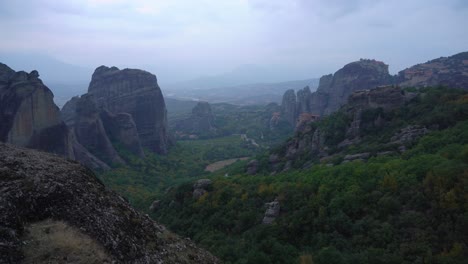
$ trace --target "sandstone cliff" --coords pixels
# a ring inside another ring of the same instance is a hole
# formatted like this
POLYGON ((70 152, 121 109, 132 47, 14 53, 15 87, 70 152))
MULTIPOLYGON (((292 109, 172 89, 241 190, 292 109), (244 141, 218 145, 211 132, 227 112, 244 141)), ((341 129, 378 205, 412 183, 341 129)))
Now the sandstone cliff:
POLYGON ((436 86, 441 85, 453 88, 459 88, 468 89, 468 52, 464 52, 448 57, 444 57, 413 66, 398 73, 397 80, 398 84, 403 87, 415 87, 436 86))
POLYGON ((29 74, 23 71, 16 72, 4 64, 0 64, 0 141, 5 142, 24 147, 40 149, 72 158, 74 157, 71 143, 69 140, 68 131, 65 125, 60 118, 60 112, 53 100, 53 95, 49 88, 45 86, 40 79, 37 71, 33 71, 29 74))
POLYGON ((158 153, 162 154, 166 154, 170 143, 167 130, 167 112, 163 96, 157 82, 156 76, 146 71, 134 69, 126 69, 120 70, 115 67, 100 66, 94 72, 89 86, 88 93, 94 95, 99 107, 103 108, 114 114, 123 113, 127 113, 132 116, 137 128, 138 136, 142 146, 158 153))
POLYGON ((19 263, 24 260, 34 264, 39 260, 45 263, 66 263, 70 262, 83 263, 91 256, 95 261, 110 263, 220 263, 217 259, 207 252, 198 248, 188 240, 179 238, 145 215, 141 214, 131 207, 127 201, 112 191, 106 189, 90 170, 74 162, 52 155, 32 150, 17 148, 0 142, 0 212, 0 263, 19 263), (91 247, 92 251, 87 251, 91 247))

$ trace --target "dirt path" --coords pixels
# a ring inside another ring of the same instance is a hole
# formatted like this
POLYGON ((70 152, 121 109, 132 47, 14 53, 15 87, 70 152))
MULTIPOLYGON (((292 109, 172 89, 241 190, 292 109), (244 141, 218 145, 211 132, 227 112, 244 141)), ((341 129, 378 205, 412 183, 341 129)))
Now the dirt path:
POLYGON ((239 160, 245 160, 249 158, 247 157, 244 157, 240 158, 236 158, 219 161, 213 163, 206 166, 205 171, 214 172, 223 168, 234 163, 235 162, 239 160))

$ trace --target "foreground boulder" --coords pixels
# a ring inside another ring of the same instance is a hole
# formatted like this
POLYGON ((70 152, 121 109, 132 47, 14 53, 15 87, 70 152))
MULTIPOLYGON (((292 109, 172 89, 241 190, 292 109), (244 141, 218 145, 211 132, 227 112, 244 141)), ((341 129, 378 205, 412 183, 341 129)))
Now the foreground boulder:
MULTIPOLYGON (((36 226, 49 226, 48 234, 65 231, 73 233, 78 232, 84 242, 89 238, 102 249, 102 260, 118 263, 218 263, 217 259, 207 252, 197 248, 192 242, 180 238, 170 233, 162 226, 133 209, 122 197, 107 189, 94 175, 91 171, 75 162, 63 159, 57 156, 32 150, 17 148, 7 144, 0 143, 0 232, 0 260, 9 263, 20 263, 26 254, 28 244, 36 242, 24 239, 41 239, 41 233, 32 232, 36 226), (31 231, 25 233, 25 228, 31 231)), ((53 261, 55 257, 53 252, 42 262, 53 261)))

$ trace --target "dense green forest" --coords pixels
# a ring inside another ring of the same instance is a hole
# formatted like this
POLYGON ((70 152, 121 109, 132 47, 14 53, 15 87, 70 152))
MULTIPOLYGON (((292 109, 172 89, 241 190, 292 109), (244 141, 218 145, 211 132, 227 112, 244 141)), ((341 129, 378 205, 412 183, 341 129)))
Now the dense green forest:
MULTIPOLYGON (((273 103, 266 105, 257 105, 241 106, 224 103, 216 103, 211 105, 212 112, 214 117, 214 127, 216 127, 216 131, 206 131, 206 133, 197 133, 198 138, 205 139, 228 136, 235 134, 244 134, 249 138, 254 139, 262 148, 269 148, 278 145, 287 139, 293 133, 293 128, 287 121, 281 121, 272 130, 270 126, 270 120, 273 114, 280 111, 280 105, 273 103)), ((196 103, 192 101, 181 101, 173 99, 169 99, 168 108, 168 121, 171 131, 174 132, 176 124, 182 120, 190 117, 191 110, 196 103)))
POLYGON ((146 157, 143 159, 132 155, 121 147, 117 147, 119 154, 127 160, 128 165, 115 168, 110 171, 98 173, 98 176, 105 184, 118 192, 128 198, 132 205, 141 210, 146 210, 151 202, 156 197, 164 193, 169 188, 185 182, 191 182, 198 177, 206 177, 209 173, 205 171, 205 167, 213 162, 232 158, 249 157, 259 153, 259 149, 242 140, 239 135, 229 136, 206 140, 195 140, 179 141, 171 149, 167 156, 157 155, 151 152, 145 152, 146 157))
MULTIPOLYGON (((332 148, 344 139, 344 131, 351 121, 342 110, 312 125, 333 133, 327 133, 326 140, 334 157, 332 161, 321 162, 316 156, 301 155, 290 170, 272 175, 266 158, 272 153, 283 154, 288 142, 266 153, 259 153, 239 144, 226 143, 213 158, 209 154, 216 145, 208 146, 213 139, 203 141, 197 146, 196 141, 179 143, 167 157, 150 156, 144 161, 134 161, 130 167, 117 169, 100 176, 106 183, 120 192, 141 209, 145 210, 154 199, 161 199, 160 209, 150 215, 176 233, 187 236, 219 257, 226 263, 462 263, 466 263, 468 253, 468 93, 461 91, 442 88, 429 88, 416 91, 419 96, 402 107, 386 114, 377 109, 363 113, 363 120, 373 120, 377 114, 386 120, 385 127, 361 126, 362 141, 344 151, 332 148), (373 156, 366 161, 343 162, 343 155, 368 151, 372 153, 390 150, 396 146, 386 144, 396 130, 409 125, 418 125, 430 128, 430 132, 416 141, 406 145, 406 151, 384 156, 373 156), (219 157, 227 158, 233 156, 226 153, 236 153, 239 157, 256 155, 261 167, 256 175, 246 175, 246 162, 238 162, 227 168, 211 174, 203 172, 203 166, 219 157), (262 224, 266 203, 276 200, 281 204, 281 212, 272 224, 262 224), (210 178, 213 182, 206 193, 196 200, 193 196, 193 183, 200 178, 210 178), (313 164, 305 169, 303 165, 308 162, 313 164)), ((310 136, 305 133, 298 133, 291 139, 310 136)))

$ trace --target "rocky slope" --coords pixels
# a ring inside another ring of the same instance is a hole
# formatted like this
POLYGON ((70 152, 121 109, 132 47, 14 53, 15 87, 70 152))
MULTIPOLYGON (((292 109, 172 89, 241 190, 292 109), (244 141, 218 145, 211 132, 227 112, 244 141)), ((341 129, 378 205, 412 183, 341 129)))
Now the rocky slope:
MULTIPOLYGON (((29 255, 29 245, 44 237, 51 239, 63 237, 54 233, 65 228, 48 227, 47 232, 34 232, 34 225, 44 225, 44 220, 53 219, 54 226, 68 226, 85 237, 89 237, 104 250, 103 258, 107 257, 109 262, 116 263, 218 263, 217 259, 210 254, 198 248, 188 240, 182 239, 170 233, 162 226, 136 211, 120 196, 104 187, 91 171, 72 161, 63 159, 57 156, 32 150, 18 148, 11 145, 0 143, 0 211, 0 263, 20 263, 25 255, 29 255)), ((73 250, 66 247, 74 244, 76 237, 69 238, 63 246, 59 244, 57 254, 61 250, 73 250)), ((47 262, 55 259, 54 252, 40 261, 47 262)), ((90 252, 81 252, 82 255, 74 253, 73 258, 87 257, 90 252)), ((67 258, 62 260, 59 261, 67 262, 67 258)))
MULTIPOLYGON (((361 137, 366 133, 363 131, 370 131, 382 129, 389 125, 390 121, 386 120, 386 116, 391 116, 390 112, 403 106, 418 95, 415 93, 409 93, 396 86, 382 86, 375 89, 356 91, 350 95, 346 105, 342 106, 341 110, 323 122, 315 123, 305 121, 300 123, 300 129, 296 129, 296 134, 284 145, 280 153, 272 153, 269 159, 270 167, 272 171, 276 171, 289 170, 294 162, 304 158, 309 160, 320 159, 324 162, 333 158, 338 153, 344 151, 351 146, 361 143, 361 137)), ((395 139, 388 142, 394 150, 401 146, 400 151, 404 151, 404 146, 407 142, 399 140, 402 138, 414 138, 410 135, 399 135, 396 132, 395 139)), ((403 129, 418 138, 429 131, 425 128, 409 127, 403 129)), ((365 159, 370 158, 370 153, 360 153, 364 155, 344 157, 344 160, 365 159)), ((311 164, 305 164, 306 167, 311 164)))
POLYGON ((120 70, 115 67, 100 66, 94 72, 89 86, 88 93, 94 95, 99 107, 103 108, 114 114, 123 113, 127 113, 132 116, 137 128, 139 138, 142 146, 158 153, 163 154, 167 153, 170 144, 167 129, 167 112, 163 96, 157 82, 156 76, 146 71, 134 69, 126 69, 120 70))
POLYGON ((65 125, 60 118, 60 113, 53 101, 53 95, 49 88, 38 78, 40 73, 33 71, 29 74, 23 71, 16 72, 4 64, 0 64, 0 141, 5 142, 24 147, 40 149, 69 157, 73 157, 72 143, 69 140, 68 131, 65 125))
POLYGON ((443 57, 429 61, 428 62, 416 65, 399 72, 397 78, 399 85, 403 87, 419 87, 443 85, 448 87, 468 89, 468 52, 464 52, 448 57, 443 57))

